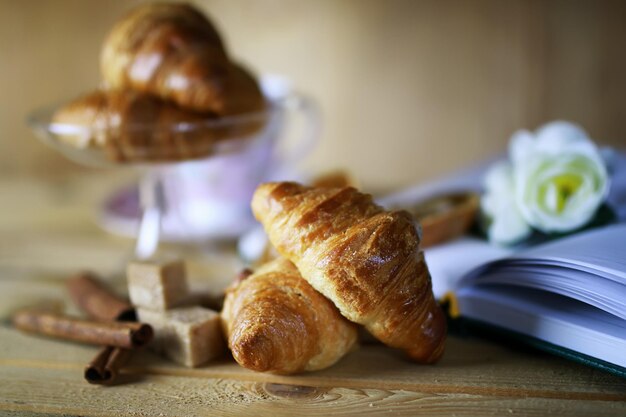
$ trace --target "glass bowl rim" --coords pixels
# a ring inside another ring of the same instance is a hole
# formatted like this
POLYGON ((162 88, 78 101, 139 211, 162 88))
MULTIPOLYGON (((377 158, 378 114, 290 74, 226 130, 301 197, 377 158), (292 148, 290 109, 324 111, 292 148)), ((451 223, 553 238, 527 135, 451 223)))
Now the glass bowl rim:
MULTIPOLYGON (((202 129, 221 129, 231 127, 244 126, 250 123, 255 123, 269 119, 274 112, 279 108, 281 103, 287 99, 283 97, 271 99, 266 97, 265 101, 266 105, 262 110, 258 111, 221 117, 207 114, 207 118, 189 122, 176 122, 169 124, 137 123, 123 125, 124 132, 132 133, 147 132, 169 132, 178 133, 191 132, 202 129)), ((70 100, 65 100, 37 108, 26 116, 26 123, 32 130, 42 130, 55 135, 76 135, 112 131, 117 131, 121 128, 118 124, 106 126, 90 126, 82 124, 53 122, 52 118, 56 111, 68 104, 70 100)))

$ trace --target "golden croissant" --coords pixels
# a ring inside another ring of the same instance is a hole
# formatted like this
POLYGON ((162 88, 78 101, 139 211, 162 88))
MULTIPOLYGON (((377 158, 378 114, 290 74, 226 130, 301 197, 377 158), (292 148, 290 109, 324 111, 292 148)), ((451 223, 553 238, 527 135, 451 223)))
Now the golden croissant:
POLYGON ((294 265, 284 258, 277 258, 259 268, 251 275, 227 291, 221 315, 229 346, 236 361, 242 366, 257 371, 284 374, 323 369, 332 365, 351 349, 356 341, 357 335, 355 326, 344 318, 330 301, 320 294, 303 279, 294 265))
POLYGON ((216 139, 216 132, 208 127, 202 128, 203 124, 217 117, 211 115, 184 111, 173 105, 162 101, 152 96, 127 90, 121 91, 107 91, 97 90, 71 102, 57 111, 53 116, 53 128, 58 138, 73 146, 80 148, 99 147, 104 149, 111 160, 119 161, 174 160, 205 156, 211 151, 216 139), (179 131, 173 128, 181 123, 198 124, 197 128, 179 131))
POLYGON ((422 253, 419 249, 419 237, 412 216, 404 211, 387 212, 372 202, 371 196, 359 192, 353 188, 314 188, 288 182, 262 184, 256 190, 252 203, 253 214, 263 225, 272 243, 281 255, 294 262, 302 275, 314 288, 331 300, 345 317, 354 322, 364 325, 370 333, 387 345, 405 350, 411 359, 422 363, 436 362, 443 353, 446 331, 445 317, 433 297, 429 272, 422 253))
POLYGON ((166 100, 171 100, 183 108, 203 112, 213 112, 219 115, 229 115, 254 112, 263 109, 265 101, 255 79, 243 68, 230 62, 218 32, 206 17, 191 5, 152 3, 137 7, 116 24, 106 39, 101 54, 101 68, 104 79, 110 89, 131 89, 152 94, 166 100))

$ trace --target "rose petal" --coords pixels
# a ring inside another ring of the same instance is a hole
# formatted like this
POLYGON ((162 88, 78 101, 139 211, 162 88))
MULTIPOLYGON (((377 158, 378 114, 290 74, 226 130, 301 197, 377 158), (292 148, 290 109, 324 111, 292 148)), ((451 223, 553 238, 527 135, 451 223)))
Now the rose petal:
POLYGON ((583 129, 577 125, 566 121, 556 121, 547 124, 538 129, 536 133, 536 146, 535 151, 552 155, 557 155, 565 151, 570 152, 586 154, 597 152, 595 146, 583 129))
POLYGON ((599 159, 590 158, 584 155, 564 152, 559 156, 548 157, 544 154, 535 156, 533 164, 528 164, 518 174, 516 201, 526 222, 536 229, 546 232, 562 232, 576 229, 589 222, 606 196, 608 184, 606 169, 599 159))
POLYGON ((528 237, 531 233, 531 229, 519 212, 513 198, 499 200, 491 204, 492 211, 491 222, 488 228, 487 232, 489 240, 494 243, 506 245, 516 243, 528 237))
POLYGON ((526 130, 519 130, 513 134, 510 140, 509 151, 509 155, 511 162, 515 165, 522 164, 530 156, 534 153, 535 141, 534 135, 530 132, 526 130))
POLYGON ((500 161, 491 166, 485 175, 484 186, 487 192, 497 192, 501 191, 506 192, 510 192, 513 183, 512 174, 512 167, 510 163, 506 161, 500 161))
POLYGON ((506 245, 515 243, 520 241, 527 237, 531 232, 531 228, 525 221, 518 209, 515 199, 515 188, 512 174, 513 172, 511 164, 504 162, 500 162, 491 167, 486 176, 485 181, 486 192, 481 199, 481 209, 484 215, 489 221, 487 232, 489 240, 494 243, 506 245))

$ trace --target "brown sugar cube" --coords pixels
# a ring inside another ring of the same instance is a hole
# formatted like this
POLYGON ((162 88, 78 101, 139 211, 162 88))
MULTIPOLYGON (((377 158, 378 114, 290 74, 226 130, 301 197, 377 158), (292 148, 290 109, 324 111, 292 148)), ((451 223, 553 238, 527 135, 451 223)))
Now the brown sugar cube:
POLYGON ((174 361, 188 367, 196 367, 222 355, 225 349, 219 314, 212 310, 197 306, 172 309, 164 312, 159 312, 141 308, 137 309, 139 321, 152 325, 154 332, 154 338, 150 345, 152 349, 174 361))
POLYGON ((171 308, 184 304, 189 292, 184 263, 180 261, 165 263, 143 262, 134 262, 129 264, 127 270, 127 277, 129 290, 129 294, 132 304, 138 307, 162 311, 171 308))

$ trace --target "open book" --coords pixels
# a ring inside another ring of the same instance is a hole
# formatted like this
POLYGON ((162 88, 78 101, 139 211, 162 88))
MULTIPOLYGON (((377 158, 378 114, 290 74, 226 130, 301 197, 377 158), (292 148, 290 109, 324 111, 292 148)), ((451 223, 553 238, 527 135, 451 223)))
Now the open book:
MULTIPOLYGON (((436 298, 450 300, 448 311, 462 328, 522 341, 568 358, 607 370, 626 378, 626 158, 622 157, 615 175, 609 201, 621 223, 584 232, 521 250, 494 246, 479 238, 467 237, 426 249, 425 254, 432 278, 436 298)), ((479 191, 486 164, 438 181, 403 191, 379 200, 384 206, 409 207, 415 202, 436 194, 460 190, 479 191)))
POLYGON ((511 254, 509 250, 495 247, 477 239, 465 238, 455 242, 426 250, 426 259, 432 274, 435 294, 442 298, 447 292, 453 294, 454 310, 452 314, 480 325, 487 325, 545 342, 534 344, 560 354, 589 363, 626 376, 626 223, 592 230, 511 254))

